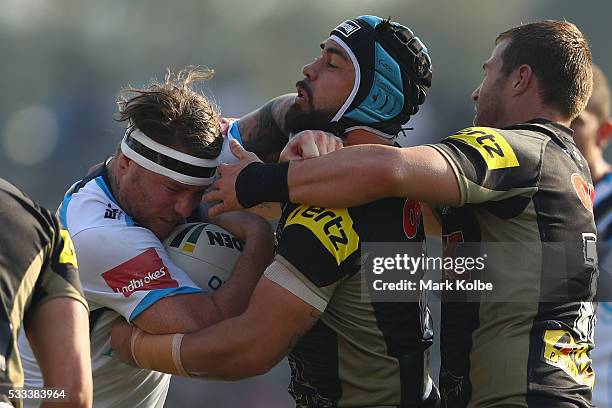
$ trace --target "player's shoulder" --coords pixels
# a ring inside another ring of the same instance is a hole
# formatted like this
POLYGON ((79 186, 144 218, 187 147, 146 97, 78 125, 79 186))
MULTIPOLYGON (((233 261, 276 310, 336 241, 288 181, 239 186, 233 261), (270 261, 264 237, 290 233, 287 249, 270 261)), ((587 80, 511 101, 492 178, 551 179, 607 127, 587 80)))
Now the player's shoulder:
POLYGON ((291 246, 301 248, 305 251, 309 250, 316 251, 313 255, 317 252, 334 257, 337 266, 358 250, 360 239, 355 222, 358 216, 354 209, 342 208, 331 208, 319 207, 303 204, 301 205, 293 205, 285 210, 285 218, 280 235, 281 242, 291 246))
POLYGON ((231 140, 236 140, 242 145, 243 143, 242 138, 238 124, 240 120, 234 119, 224 119, 221 124, 222 126, 222 147, 221 152, 218 157, 219 163, 232 164, 237 162, 238 160, 233 154, 230 149, 230 144, 231 140))
POLYGON ((84 183, 76 190, 72 189, 67 192, 62 202, 58 211, 62 222, 68 229, 73 236, 87 229, 93 228, 123 226, 135 226, 134 220, 121 207, 112 194, 110 189, 102 176, 98 176, 84 183))
POLYGON ((11 234, 4 234, 4 240, 0 238, 0 250, 3 246, 8 248, 12 243, 25 247, 25 243, 36 246, 38 251, 49 242, 53 242, 53 237, 59 229, 57 221, 50 211, 40 206, 21 190, 7 181, 0 178, 0 223, 3 227, 5 231, 9 231, 11 234))
POLYGON ((476 160, 482 162, 488 170, 519 169, 523 171, 530 169, 536 171, 540 163, 546 144, 551 140, 550 136, 540 130, 545 130, 528 124, 523 127, 519 126, 501 129, 490 127, 475 126, 462 129, 447 137, 442 143, 455 147, 476 160))

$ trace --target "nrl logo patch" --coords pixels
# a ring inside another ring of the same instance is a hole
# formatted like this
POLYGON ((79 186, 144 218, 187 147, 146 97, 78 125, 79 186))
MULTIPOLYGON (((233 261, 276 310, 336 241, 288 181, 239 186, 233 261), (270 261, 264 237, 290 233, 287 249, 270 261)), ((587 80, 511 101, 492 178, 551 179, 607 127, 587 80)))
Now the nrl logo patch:
POLYGON ((338 26, 335 30, 338 31, 346 37, 348 37, 361 28, 357 23, 351 20, 347 20, 338 26))

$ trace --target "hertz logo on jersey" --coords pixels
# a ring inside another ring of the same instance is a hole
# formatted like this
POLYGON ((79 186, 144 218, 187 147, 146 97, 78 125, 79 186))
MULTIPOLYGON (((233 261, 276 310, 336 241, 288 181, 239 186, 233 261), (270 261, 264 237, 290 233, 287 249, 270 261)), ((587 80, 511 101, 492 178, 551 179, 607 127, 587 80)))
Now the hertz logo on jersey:
POLYGON ((359 237, 353 228, 353 222, 346 208, 340 209, 332 209, 302 205, 292 211, 285 224, 285 228, 291 225, 301 225, 307 228, 313 233, 336 260, 338 265, 359 248, 359 237))
POLYGON ((489 170, 516 167, 520 165, 516 156, 512 148, 503 136, 491 128, 485 127, 472 127, 461 130, 448 138, 458 140, 476 149, 481 154, 485 161, 489 170))

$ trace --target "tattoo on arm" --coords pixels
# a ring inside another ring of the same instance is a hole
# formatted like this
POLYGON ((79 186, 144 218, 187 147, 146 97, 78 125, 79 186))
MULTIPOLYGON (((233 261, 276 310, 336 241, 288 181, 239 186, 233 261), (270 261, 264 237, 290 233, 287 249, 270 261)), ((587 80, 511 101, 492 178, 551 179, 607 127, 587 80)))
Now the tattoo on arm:
POLYGON ((322 313, 316 308, 312 308, 310 313, 311 321, 307 328, 293 335, 290 340, 288 349, 289 351, 294 348, 302 337, 312 329, 312 328, 319 319, 322 313))
POLYGON ((288 141, 289 134, 285 129, 285 114, 293 102, 294 95, 284 95, 271 100, 259 109, 245 116, 239 120, 238 125, 245 149, 254 153, 265 162, 276 162, 280 153, 288 141))

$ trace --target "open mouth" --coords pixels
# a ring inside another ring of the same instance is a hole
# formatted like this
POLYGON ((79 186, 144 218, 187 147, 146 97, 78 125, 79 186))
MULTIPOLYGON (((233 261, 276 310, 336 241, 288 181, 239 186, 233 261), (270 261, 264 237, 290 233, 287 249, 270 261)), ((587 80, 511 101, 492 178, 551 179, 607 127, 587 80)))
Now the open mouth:
POLYGON ((310 95, 308 89, 306 88, 307 84, 303 81, 298 81, 296 84, 297 95, 296 98, 296 102, 302 102, 300 101, 307 102, 309 99, 310 95))
POLYGON ((305 101, 307 100, 307 95, 301 87, 298 87, 297 89, 297 93, 296 100, 305 101))

